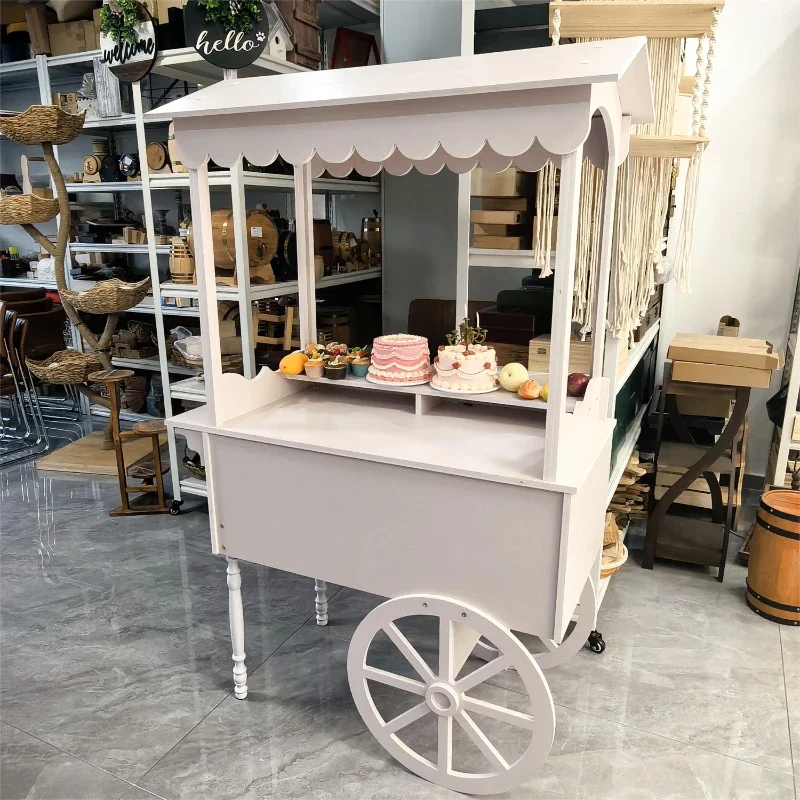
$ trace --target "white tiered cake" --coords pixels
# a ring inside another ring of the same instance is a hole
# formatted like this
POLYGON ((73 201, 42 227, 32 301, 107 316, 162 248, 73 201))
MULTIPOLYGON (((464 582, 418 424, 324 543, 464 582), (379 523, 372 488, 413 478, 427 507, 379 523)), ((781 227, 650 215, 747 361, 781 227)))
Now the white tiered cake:
POLYGON ((492 392, 499 387, 499 381, 496 374, 497 368, 496 352, 492 347, 482 344, 486 337, 486 330, 472 327, 466 317, 460 327, 447 337, 449 344, 445 346, 440 346, 433 365, 435 372, 430 384, 435 388, 447 391, 470 393, 492 392))

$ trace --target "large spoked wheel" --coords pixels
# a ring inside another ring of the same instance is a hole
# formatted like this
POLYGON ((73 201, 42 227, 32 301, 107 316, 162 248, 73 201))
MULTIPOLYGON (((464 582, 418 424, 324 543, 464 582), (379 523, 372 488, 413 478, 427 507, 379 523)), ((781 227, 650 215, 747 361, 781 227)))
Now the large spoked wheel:
MULTIPOLYGON (((534 659, 541 669, 545 670, 561 665, 576 654, 590 641, 595 622, 597 610, 596 591, 591 577, 589 577, 581 593, 575 616, 560 644, 551 639, 539 639, 545 650, 533 654, 534 659)), ((497 649, 487 642, 479 640, 472 654, 485 661, 490 661, 498 657, 497 649)))
POLYGON ((551 749, 555 730, 555 714, 550 692, 542 673, 529 652, 509 630, 478 609, 443 597, 415 595, 391 599, 371 611, 359 625, 351 641, 348 656, 348 678, 354 701, 367 727, 386 750, 406 768, 435 784, 454 791, 478 794, 491 794, 507 791, 519 785, 536 773, 551 749), (528 696, 524 712, 474 697, 480 685, 503 670, 512 667, 517 670, 528 696), (395 623, 401 619, 419 615, 438 617, 438 668, 434 671, 395 623), (383 631, 413 669, 415 677, 411 678, 369 665, 367 659, 373 639, 383 631), (420 698, 410 709, 385 720, 378 709, 370 687, 371 682, 398 689, 420 698), (484 731, 486 717, 512 727, 525 745, 521 755, 508 762, 484 731), (436 760, 421 755, 407 737, 403 740, 406 728, 427 715, 436 717, 436 760), (469 772, 453 769, 454 721, 479 751, 469 762, 469 772), (498 654, 494 660, 458 678, 461 669, 479 637, 484 637, 496 647, 498 654))

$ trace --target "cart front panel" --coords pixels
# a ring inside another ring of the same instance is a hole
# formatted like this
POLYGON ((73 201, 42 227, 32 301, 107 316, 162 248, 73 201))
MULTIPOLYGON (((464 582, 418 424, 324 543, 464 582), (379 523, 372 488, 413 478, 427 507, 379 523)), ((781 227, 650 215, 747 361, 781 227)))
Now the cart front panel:
POLYGON ((561 492, 521 487, 220 436, 211 436, 213 522, 216 518, 219 553, 388 597, 415 593, 438 594, 473 604, 515 630, 551 637, 555 622, 556 592, 564 498, 561 492))

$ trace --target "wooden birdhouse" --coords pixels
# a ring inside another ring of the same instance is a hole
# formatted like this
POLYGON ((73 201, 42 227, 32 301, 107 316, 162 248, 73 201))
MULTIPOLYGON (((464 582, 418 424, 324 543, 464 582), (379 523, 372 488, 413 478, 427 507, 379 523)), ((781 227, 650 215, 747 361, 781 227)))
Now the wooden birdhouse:
POLYGON ((269 25, 269 37, 266 49, 267 54, 273 57, 285 60, 287 52, 293 50, 293 47, 290 30, 281 13, 273 3, 271 2, 265 4, 266 13, 269 25))

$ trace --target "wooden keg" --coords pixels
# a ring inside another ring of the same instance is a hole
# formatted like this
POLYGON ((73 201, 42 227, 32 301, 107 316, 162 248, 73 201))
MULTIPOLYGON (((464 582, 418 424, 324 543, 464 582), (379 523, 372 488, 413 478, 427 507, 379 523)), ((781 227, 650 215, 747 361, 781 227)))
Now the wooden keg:
POLYGON ((782 489, 765 492, 762 496, 750 545, 746 595, 747 605, 759 615, 777 623, 800 627, 800 492, 782 489))
POLYGON ((183 284, 190 284, 194 282, 195 266, 195 261, 191 253, 187 244, 179 237, 172 238, 172 249, 169 264, 171 278, 174 283, 183 284))
POLYGON ((160 142, 152 142, 147 145, 146 152, 147 163, 150 170, 156 172, 163 170, 169 163, 168 147, 166 143, 160 142))
POLYGON ((367 217, 362 219, 362 256, 363 261, 371 266, 380 266, 382 257, 381 220, 375 211, 376 216, 371 218, 367 217))
MULTIPOLYGON (((257 209, 248 213, 246 218, 249 264, 250 268, 268 265, 276 253, 278 245, 278 232, 272 217, 263 209, 257 209)), ((212 212, 212 228, 215 265, 217 269, 234 269, 236 265, 236 252, 234 232, 233 213, 230 209, 221 209, 212 212)), ((190 246, 194 252, 193 242, 190 246)))

